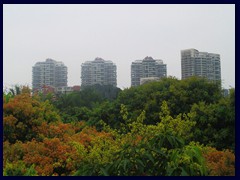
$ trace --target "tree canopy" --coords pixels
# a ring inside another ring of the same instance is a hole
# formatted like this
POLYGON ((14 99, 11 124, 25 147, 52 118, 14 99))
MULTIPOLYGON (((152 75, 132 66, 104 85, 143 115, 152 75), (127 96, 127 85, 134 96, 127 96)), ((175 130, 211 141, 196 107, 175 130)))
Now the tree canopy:
POLYGON ((231 89, 228 96, 223 96, 221 87, 216 83, 210 82, 205 79, 195 77, 184 80, 180 80, 170 77, 157 82, 151 82, 137 87, 133 87, 122 90, 109 86, 100 86, 86 87, 79 92, 69 94, 57 95, 54 99, 52 95, 46 96, 31 94, 29 88, 23 87, 18 89, 18 93, 4 92, 3 97, 3 176, 9 176, 15 175, 20 176, 58 176, 69 175, 82 176, 86 175, 103 176, 178 176, 235 175, 235 89, 231 89))

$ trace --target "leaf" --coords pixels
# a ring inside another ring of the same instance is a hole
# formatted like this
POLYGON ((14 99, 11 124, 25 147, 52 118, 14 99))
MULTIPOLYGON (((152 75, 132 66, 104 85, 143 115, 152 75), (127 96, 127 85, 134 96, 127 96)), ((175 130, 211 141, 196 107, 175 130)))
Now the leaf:
POLYGON ((181 171, 181 176, 189 176, 189 175, 185 170, 184 168, 181 168, 182 172, 181 171))
POLYGON ((165 157, 166 157, 166 153, 165 155, 161 150, 155 149, 150 149, 153 151, 165 157))
POLYGON ((140 164, 141 164, 142 168, 143 167, 145 166, 142 160, 138 159, 135 160, 140 164))
POLYGON ((193 156, 197 158, 196 159, 199 161, 197 162, 201 162, 201 160, 202 158, 200 149, 197 147, 193 147, 194 151, 195 151, 193 156))
POLYGON ((174 150, 170 157, 173 162, 175 162, 177 158, 177 157, 179 154, 180 153, 176 150, 174 150))
POLYGON ((145 154, 148 158, 149 159, 150 159, 153 164, 154 162, 154 160, 151 154, 149 153, 145 153, 145 154))
POLYGON ((126 171, 126 167, 127 165, 130 161, 131 160, 125 159, 124 158, 123 165, 124 171, 126 171))
POLYGON ((109 176, 109 175, 106 169, 104 168, 100 168, 104 175, 105 176, 109 176))
POLYGON ((170 168, 172 167, 168 168, 167 167, 166 174, 168 176, 172 176, 175 169, 176 168, 170 168))
POLYGON ((175 144, 174 143, 174 139, 170 136, 166 136, 167 139, 171 146, 171 148, 173 148, 175 144))

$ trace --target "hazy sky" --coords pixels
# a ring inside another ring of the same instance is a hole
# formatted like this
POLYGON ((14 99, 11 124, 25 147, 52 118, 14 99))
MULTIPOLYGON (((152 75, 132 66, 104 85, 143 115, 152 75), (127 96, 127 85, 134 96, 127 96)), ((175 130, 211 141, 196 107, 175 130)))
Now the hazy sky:
POLYGON ((224 88, 235 87, 235 5, 226 4, 222 5, 164 5, 158 4, 148 5, 144 4, 108 5, 85 5, 81 4, 75 5, 3 5, 3 81, 4 85, 31 85, 32 79, 32 66, 39 61, 44 61, 48 58, 63 62, 68 68, 68 86, 81 84, 81 64, 86 61, 100 57, 106 60, 112 60, 117 66, 117 86, 121 88, 130 87, 131 62, 137 59, 142 59, 147 56, 151 56, 156 59, 162 59, 167 65, 167 75, 176 77, 181 80, 181 62, 180 51, 184 49, 194 48, 200 51, 220 54, 221 58, 221 71, 224 88))

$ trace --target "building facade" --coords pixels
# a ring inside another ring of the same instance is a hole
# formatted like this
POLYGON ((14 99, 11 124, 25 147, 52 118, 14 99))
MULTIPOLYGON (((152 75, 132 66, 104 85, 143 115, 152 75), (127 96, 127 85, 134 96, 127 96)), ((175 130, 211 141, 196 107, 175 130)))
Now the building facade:
POLYGON ((81 86, 89 86, 97 84, 104 85, 111 85, 115 87, 117 86, 117 81, 116 66, 113 62, 109 60, 105 60, 101 58, 95 58, 95 60, 93 61, 87 61, 81 65, 81 78, 82 82, 81 86))
POLYGON ((55 88, 55 93, 60 94, 69 94, 73 92, 77 92, 80 91, 81 87, 77 85, 73 86, 66 86, 55 88))
POLYGON ((210 80, 217 81, 221 81, 221 73, 220 56, 221 55, 212 53, 204 52, 199 52, 198 50, 194 49, 187 49, 181 51, 181 65, 182 79, 185 79, 192 76, 197 76, 204 77, 210 80))
POLYGON ((160 79, 160 78, 168 76, 167 75, 167 71, 166 64, 163 64, 163 61, 159 59, 154 59, 151 57, 146 56, 143 60, 135 60, 131 65, 131 86, 137 86, 141 84, 141 79, 144 80, 144 78, 160 79))
POLYGON ((61 62, 56 61, 51 59, 46 59, 46 61, 44 62, 37 62, 32 68, 32 87, 34 91, 40 89, 43 85, 50 86, 55 88, 60 87, 67 86, 67 67, 61 62))
POLYGON ((140 78, 140 85, 148 83, 149 82, 158 81, 161 79, 158 77, 149 77, 145 78, 140 78))

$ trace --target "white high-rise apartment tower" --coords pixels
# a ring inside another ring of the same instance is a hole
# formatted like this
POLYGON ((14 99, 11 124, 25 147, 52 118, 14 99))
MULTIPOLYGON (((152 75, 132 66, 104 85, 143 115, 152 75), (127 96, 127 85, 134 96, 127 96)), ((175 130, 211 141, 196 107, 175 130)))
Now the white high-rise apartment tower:
POLYGON ((210 80, 216 81, 220 81, 221 83, 221 73, 220 56, 221 55, 212 53, 204 52, 199 52, 198 50, 194 49, 187 49, 181 51, 181 63, 182 79, 185 79, 192 76, 197 76, 204 77, 210 80))
POLYGON ((167 75, 167 71, 166 64, 163 64, 163 61, 159 59, 154 59, 151 57, 146 56, 143 60, 135 60, 131 65, 131 86, 137 86, 141 84, 141 79, 142 81, 143 82, 149 80, 160 79, 158 78, 166 77, 167 75))
POLYGON ((81 80, 82 80, 81 84, 84 88, 84 86, 89 86, 97 84, 104 85, 111 85, 115 87, 117 86, 117 82, 116 77, 117 79, 116 70, 116 66, 113 62, 109 60, 105 60, 101 58, 95 58, 95 60, 93 61, 87 61, 81 65, 81 80))
POLYGON ((67 86, 67 67, 61 62, 53 60, 48 58, 45 62, 37 62, 32 68, 32 85, 33 91, 37 90, 42 88, 43 85, 51 86, 54 87, 54 88, 67 86))

